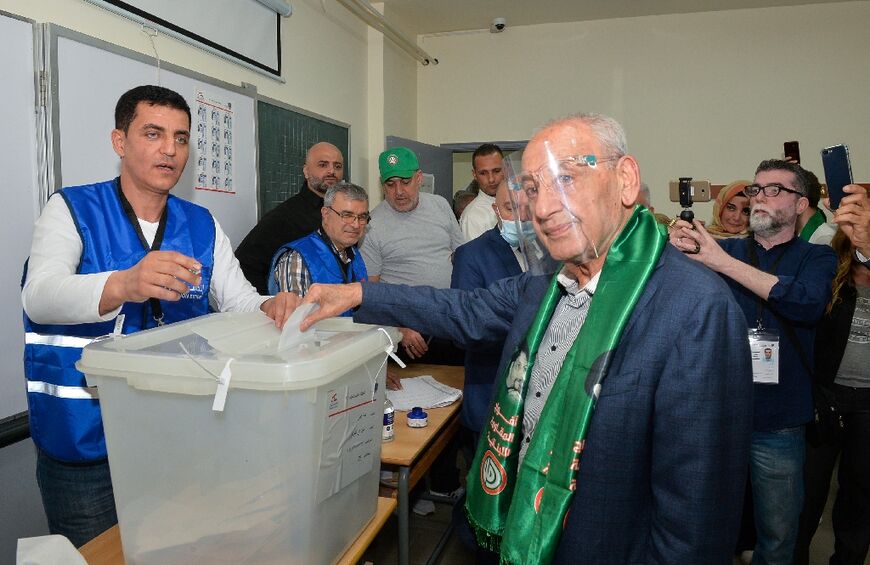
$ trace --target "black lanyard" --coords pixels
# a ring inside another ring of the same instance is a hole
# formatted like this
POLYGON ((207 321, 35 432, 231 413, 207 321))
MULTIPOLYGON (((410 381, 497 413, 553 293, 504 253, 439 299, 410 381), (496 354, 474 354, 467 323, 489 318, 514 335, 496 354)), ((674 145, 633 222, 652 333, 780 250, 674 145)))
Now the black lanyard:
MULTIPOLYGON (((146 251, 155 251, 160 249, 164 237, 167 221, 168 209, 165 205, 164 207, 152 245, 149 246, 141 228, 140 222, 131 205, 121 189, 120 178, 116 178, 116 185, 120 202, 127 218, 137 235, 141 244, 146 251)), ((161 304, 158 299, 152 297, 147 301, 150 305, 153 318, 158 326, 162 326, 164 317, 161 304)), ((142 319, 148 319, 144 315, 142 319)))
POLYGON ((324 234, 322 228, 317 231, 318 235, 331 251, 342 275, 343 281, 346 284, 357 281, 353 275, 352 265, 353 261, 353 250, 347 247, 346 252, 349 260, 347 264, 343 262, 339 253, 329 237, 324 234))
MULTIPOLYGON (((748 250, 748 254, 750 265, 769 274, 776 276, 776 271, 778 266, 788 249, 784 248, 768 270, 761 269, 758 255, 755 246, 758 244, 754 238, 747 238, 748 250)), ((759 296, 755 295, 755 299, 757 307, 757 323, 756 327, 762 329, 762 318, 766 303, 766 301, 762 300, 759 296)), ((789 242, 782 245, 788 245, 789 242)))

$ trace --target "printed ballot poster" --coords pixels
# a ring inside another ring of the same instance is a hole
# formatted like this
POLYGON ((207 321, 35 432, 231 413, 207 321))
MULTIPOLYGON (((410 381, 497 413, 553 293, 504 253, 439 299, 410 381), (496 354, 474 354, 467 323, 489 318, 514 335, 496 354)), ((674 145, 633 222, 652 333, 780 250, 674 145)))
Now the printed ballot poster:
POLYGON ((374 400, 372 381, 364 379, 327 391, 324 432, 316 490, 318 503, 332 496, 372 470, 375 464, 380 465, 379 461, 375 461, 376 453, 381 441, 382 417, 382 410, 374 400))
POLYGON ((192 140, 196 145, 196 165, 194 189, 216 191, 234 194, 233 181, 233 148, 234 124, 232 102, 218 99, 201 90, 197 90, 195 108, 195 129, 192 140))

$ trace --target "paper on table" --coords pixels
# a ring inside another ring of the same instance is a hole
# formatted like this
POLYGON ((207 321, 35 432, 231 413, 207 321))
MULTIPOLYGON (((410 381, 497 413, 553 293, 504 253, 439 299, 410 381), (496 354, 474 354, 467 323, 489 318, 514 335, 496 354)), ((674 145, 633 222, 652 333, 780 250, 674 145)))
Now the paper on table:
POLYGON ((409 411, 414 407, 418 406, 425 409, 446 406, 460 399, 462 395, 461 391, 443 384, 434 379, 430 374, 417 377, 402 379, 401 383, 403 388, 399 390, 387 390, 386 394, 396 410, 409 411))

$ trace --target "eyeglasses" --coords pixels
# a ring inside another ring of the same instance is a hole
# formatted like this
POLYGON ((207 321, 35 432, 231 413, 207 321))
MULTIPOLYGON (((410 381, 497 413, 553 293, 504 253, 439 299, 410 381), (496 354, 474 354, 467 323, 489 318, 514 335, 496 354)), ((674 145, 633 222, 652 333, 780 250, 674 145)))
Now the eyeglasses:
POLYGON ((574 184, 578 177, 584 173, 584 169, 596 169, 598 164, 611 161, 618 160, 618 156, 600 158, 594 155, 577 155, 560 159, 554 165, 548 164, 541 167, 535 171, 521 173, 514 179, 510 181, 511 187, 517 190, 522 190, 530 200, 537 200, 540 186, 548 186, 562 190, 574 190, 574 184))
POLYGON ((799 191, 788 188, 778 183, 774 183, 763 186, 756 184, 748 185, 743 191, 747 196, 752 197, 758 196, 759 192, 763 192, 766 197, 775 197, 782 191, 803 196, 803 194, 799 191))
POLYGON ((345 224, 352 224, 356 220, 362 225, 370 223, 371 217, 368 212, 360 214, 355 214, 349 211, 345 211, 339 212, 334 209, 330 206, 327 206, 327 208, 337 214, 345 224))

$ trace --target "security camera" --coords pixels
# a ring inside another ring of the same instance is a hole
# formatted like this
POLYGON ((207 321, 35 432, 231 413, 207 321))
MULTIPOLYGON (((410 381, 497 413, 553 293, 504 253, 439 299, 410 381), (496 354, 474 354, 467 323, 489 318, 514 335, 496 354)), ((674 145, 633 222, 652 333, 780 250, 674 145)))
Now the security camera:
POLYGON ((490 27, 490 33, 499 33, 503 31, 506 27, 506 22, 505 18, 499 17, 492 20, 490 27))

